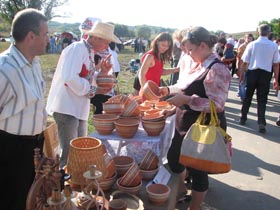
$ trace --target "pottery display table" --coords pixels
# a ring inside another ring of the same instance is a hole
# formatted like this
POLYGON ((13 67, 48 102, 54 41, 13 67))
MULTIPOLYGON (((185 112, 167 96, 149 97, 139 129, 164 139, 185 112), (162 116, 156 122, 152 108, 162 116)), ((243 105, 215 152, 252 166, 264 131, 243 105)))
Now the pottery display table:
POLYGON ((148 149, 152 149, 154 153, 158 155, 161 163, 162 164, 167 162, 166 157, 174 132, 175 123, 174 116, 167 117, 165 127, 159 136, 148 136, 143 128, 141 122, 137 132, 134 137, 127 139, 121 137, 117 134, 115 129, 111 135, 101 135, 96 131, 89 135, 92 137, 100 139, 104 144, 106 146, 107 150, 112 157, 121 155, 130 156, 134 158, 137 163, 141 162, 148 149))
MULTIPOLYGON (((146 185, 149 183, 146 181, 142 181, 142 186, 140 191, 138 195, 136 195, 139 200, 137 206, 134 201, 128 207, 128 209, 133 210, 174 210, 176 206, 177 197, 178 191, 180 187, 180 178, 178 174, 173 174, 175 173, 170 172, 167 165, 164 165, 171 175, 169 180, 167 184, 170 188, 171 191, 170 194, 168 201, 162 205, 157 205, 153 204, 148 200, 148 196, 146 192, 146 185)), ((107 208, 109 200, 112 199, 112 195, 114 195, 114 193, 119 192, 118 187, 117 189, 116 183, 111 190, 107 191, 105 191, 105 198, 106 196, 105 207, 107 208)), ((121 195, 119 198, 122 199, 121 195)), ((73 189, 76 190, 78 189, 73 189)), ((104 209, 107 210, 109 209, 104 209)))

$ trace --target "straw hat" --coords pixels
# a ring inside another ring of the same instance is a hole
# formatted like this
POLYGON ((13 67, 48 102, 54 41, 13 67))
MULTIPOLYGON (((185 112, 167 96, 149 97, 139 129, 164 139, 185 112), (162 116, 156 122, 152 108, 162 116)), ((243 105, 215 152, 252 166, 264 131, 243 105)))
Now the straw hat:
POLYGON ((92 17, 88 17, 80 24, 79 28, 82 34, 84 34, 88 31, 92 29, 93 25, 97 22, 101 22, 102 20, 100 18, 92 17))
POLYGON ((121 42, 118 37, 117 38, 114 34, 114 25, 106 23, 100 22, 96 22, 93 26, 91 30, 85 32, 86 36, 87 35, 98 37, 107 40, 117 43, 121 43, 121 42))

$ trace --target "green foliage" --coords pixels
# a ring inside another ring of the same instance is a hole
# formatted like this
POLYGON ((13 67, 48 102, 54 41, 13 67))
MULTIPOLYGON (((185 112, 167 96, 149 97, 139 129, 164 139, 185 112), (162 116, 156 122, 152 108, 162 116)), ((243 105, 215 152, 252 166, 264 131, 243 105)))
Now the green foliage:
POLYGON ((70 31, 74 33, 79 36, 80 36, 80 31, 79 29, 80 23, 61 23, 53 21, 49 21, 48 24, 49 30, 49 34, 54 34, 56 32, 61 33, 65 31, 70 31))
POLYGON ((140 37, 144 38, 145 39, 149 39, 151 36, 151 28, 147 26, 139 26, 141 27, 137 27, 136 32, 137 36, 140 37))
POLYGON ((0 13, 1 17, 11 23, 14 17, 17 12, 26 8, 34 8, 40 10, 42 10, 45 15, 49 20, 55 17, 59 17, 59 15, 55 14, 53 9, 62 5, 68 2, 68 0, 12 0, 14 1, 6 0, 0 0, 0 7, 1 11, 0 13))

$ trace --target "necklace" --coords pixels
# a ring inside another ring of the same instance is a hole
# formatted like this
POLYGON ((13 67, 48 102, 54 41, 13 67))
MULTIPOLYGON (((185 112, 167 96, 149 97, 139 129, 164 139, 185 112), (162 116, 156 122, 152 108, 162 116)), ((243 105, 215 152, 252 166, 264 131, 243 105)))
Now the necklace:
POLYGON ((91 54, 92 48, 90 44, 85 40, 83 40, 84 43, 88 51, 90 64, 89 69, 88 76, 87 74, 86 79, 88 79, 90 83, 92 82, 95 71, 96 71, 94 59, 93 61, 91 54))

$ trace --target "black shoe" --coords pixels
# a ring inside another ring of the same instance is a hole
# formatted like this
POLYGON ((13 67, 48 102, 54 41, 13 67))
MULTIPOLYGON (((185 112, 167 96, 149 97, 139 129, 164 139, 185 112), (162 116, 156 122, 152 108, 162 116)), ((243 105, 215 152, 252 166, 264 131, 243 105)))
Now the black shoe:
POLYGON ((188 194, 185 195, 177 200, 178 203, 185 202, 190 202, 192 200, 192 196, 190 195, 186 195, 188 194))
POLYGON ((240 125, 245 125, 246 124, 246 120, 242 119, 240 119, 239 122, 240 125))
POLYGON ((266 129, 264 125, 260 124, 259 127, 259 132, 262 133, 266 133, 266 129))

